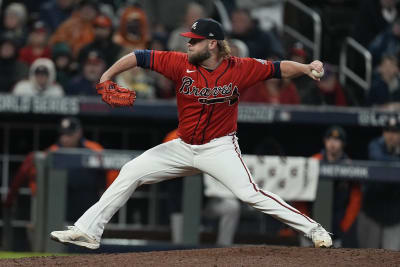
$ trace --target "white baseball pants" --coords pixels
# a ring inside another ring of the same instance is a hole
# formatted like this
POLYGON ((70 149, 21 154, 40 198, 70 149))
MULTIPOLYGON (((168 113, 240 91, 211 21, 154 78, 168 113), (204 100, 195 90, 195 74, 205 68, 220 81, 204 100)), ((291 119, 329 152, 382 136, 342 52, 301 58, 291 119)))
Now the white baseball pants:
POLYGON ((100 200, 84 213, 75 224, 76 227, 96 240, 100 241, 105 226, 115 213, 125 204, 137 187, 143 184, 150 184, 178 177, 188 176, 201 172, 206 173, 217 179, 228 188, 241 200, 264 213, 268 214, 297 230, 305 234, 309 234, 312 228, 317 227, 317 223, 286 203, 278 196, 272 193, 260 190, 254 182, 242 159, 236 135, 228 135, 211 141, 202 145, 191 145, 184 142, 179 138, 159 145, 147 151, 124 165, 121 170, 119 175, 109 188, 105 191, 100 200))

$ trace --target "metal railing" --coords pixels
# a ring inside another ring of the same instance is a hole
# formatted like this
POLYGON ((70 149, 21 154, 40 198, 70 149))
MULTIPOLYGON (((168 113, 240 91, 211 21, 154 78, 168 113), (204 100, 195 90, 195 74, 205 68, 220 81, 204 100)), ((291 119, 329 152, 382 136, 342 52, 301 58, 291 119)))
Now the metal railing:
POLYGON ((316 12, 299 1, 297 0, 285 0, 285 9, 289 4, 295 8, 311 18, 313 22, 313 39, 310 39, 300 32, 289 25, 286 24, 282 26, 284 32, 302 43, 307 47, 312 50, 313 55, 313 59, 320 59, 321 51, 321 41, 322 27, 320 15, 316 12))
POLYGON ((370 88, 371 84, 372 68, 372 57, 369 51, 355 40, 351 37, 347 37, 344 42, 340 53, 340 68, 339 75, 340 81, 343 86, 346 86, 346 82, 347 78, 349 78, 366 91, 370 88), (365 65, 365 72, 364 77, 360 77, 356 72, 347 65, 349 57, 348 48, 350 47, 359 53, 363 57, 365 65))

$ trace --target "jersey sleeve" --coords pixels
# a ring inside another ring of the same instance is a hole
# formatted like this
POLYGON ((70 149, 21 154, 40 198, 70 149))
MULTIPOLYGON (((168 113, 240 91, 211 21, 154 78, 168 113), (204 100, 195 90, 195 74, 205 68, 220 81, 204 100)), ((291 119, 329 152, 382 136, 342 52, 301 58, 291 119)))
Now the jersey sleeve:
POLYGON ((185 65, 181 63, 187 61, 187 56, 185 53, 165 51, 147 50, 134 50, 137 60, 137 65, 140 67, 153 70, 174 81, 180 80, 182 71, 185 65))
POLYGON ((239 58, 239 75, 241 78, 241 88, 247 88, 259 82, 260 81, 272 78, 281 78, 280 65, 280 61, 276 61, 274 62, 260 59, 250 58, 239 58))

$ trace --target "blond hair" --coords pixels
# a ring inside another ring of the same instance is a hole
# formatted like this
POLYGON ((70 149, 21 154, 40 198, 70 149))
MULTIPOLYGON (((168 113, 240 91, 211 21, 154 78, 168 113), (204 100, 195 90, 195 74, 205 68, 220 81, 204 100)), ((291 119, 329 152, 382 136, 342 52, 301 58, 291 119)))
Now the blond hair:
POLYGON ((225 59, 230 57, 231 55, 231 50, 229 45, 227 41, 225 40, 218 40, 217 43, 217 45, 219 49, 219 56, 225 59))

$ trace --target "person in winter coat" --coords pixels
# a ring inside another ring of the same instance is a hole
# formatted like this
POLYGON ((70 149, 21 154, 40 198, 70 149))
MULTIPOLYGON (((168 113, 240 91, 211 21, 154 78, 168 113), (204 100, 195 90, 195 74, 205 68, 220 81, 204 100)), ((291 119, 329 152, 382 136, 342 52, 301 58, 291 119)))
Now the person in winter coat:
POLYGON ((18 82, 13 89, 12 93, 15 95, 24 96, 41 96, 62 97, 64 94, 64 90, 59 84, 55 82, 56 75, 54 63, 50 59, 44 58, 40 58, 35 60, 31 66, 29 73, 29 79, 18 82))

